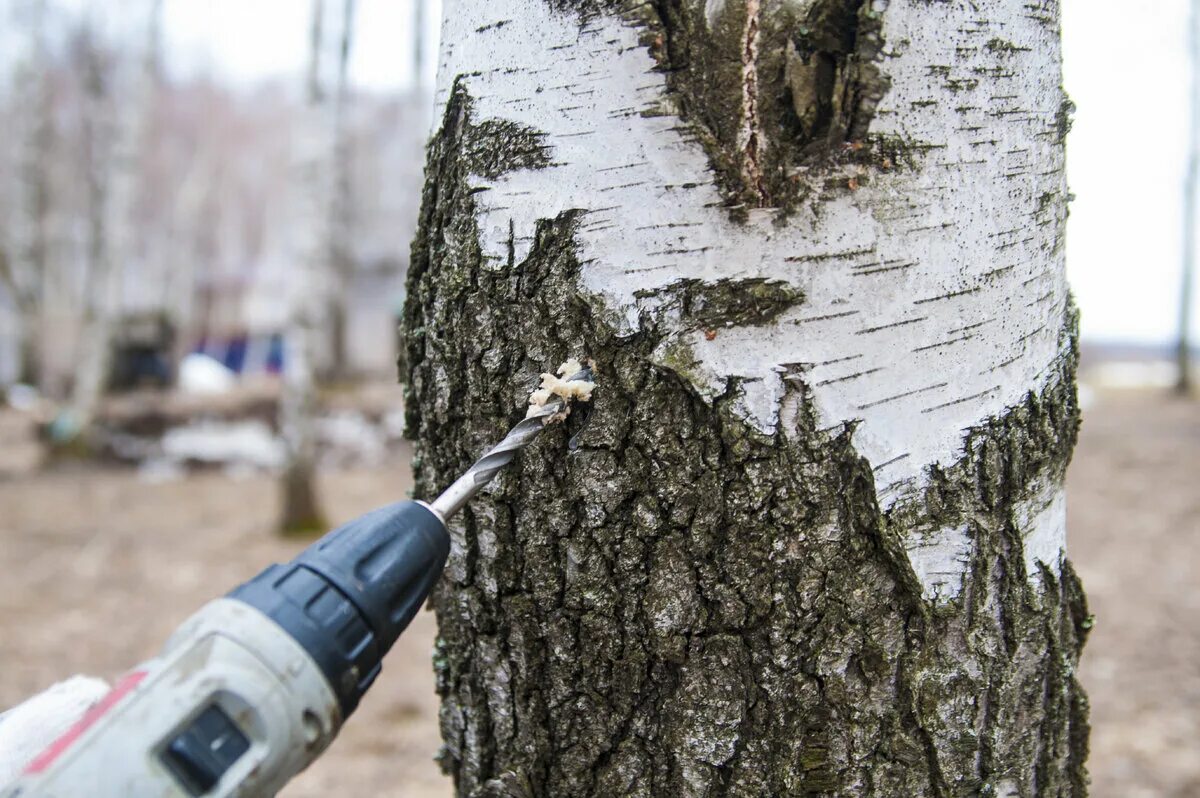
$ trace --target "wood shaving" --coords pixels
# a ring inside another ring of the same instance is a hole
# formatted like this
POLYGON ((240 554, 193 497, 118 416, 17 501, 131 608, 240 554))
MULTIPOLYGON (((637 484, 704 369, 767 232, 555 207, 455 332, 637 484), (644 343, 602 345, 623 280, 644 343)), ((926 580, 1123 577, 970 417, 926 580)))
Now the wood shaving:
MULTIPOLYGON (((570 359, 563 362, 556 371, 556 374, 561 377, 567 377, 577 373, 583 369, 582 363, 576 359, 570 359)), ((542 376, 545 377, 544 373, 542 376)))
POLYGON ((563 377, 576 374, 585 367, 576 359, 569 359, 559 366, 556 374, 546 372, 541 374, 541 386, 531 393, 526 418, 531 417, 553 397, 557 396, 563 399, 563 406, 561 411, 547 418, 545 423, 551 423, 565 419, 570 411, 571 402, 575 400, 586 402, 590 400, 594 385, 591 381, 581 379, 577 380, 563 379, 563 377))

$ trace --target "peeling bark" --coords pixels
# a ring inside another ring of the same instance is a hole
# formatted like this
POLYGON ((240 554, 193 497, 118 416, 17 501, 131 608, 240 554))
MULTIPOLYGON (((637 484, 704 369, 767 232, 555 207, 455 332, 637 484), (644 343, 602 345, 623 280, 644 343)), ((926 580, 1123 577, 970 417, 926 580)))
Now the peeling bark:
MULTIPOLYGON (((432 497, 517 419, 538 373, 570 356, 591 356, 598 370, 592 410, 549 432, 452 524, 453 552, 434 600, 440 631, 435 658, 444 742, 441 760, 461 796, 1085 795, 1086 701, 1073 673, 1090 621, 1077 578, 1062 553, 1062 481, 1077 432, 1075 317, 1062 282, 1061 90, 1002 63, 1027 51, 984 48, 992 20, 1007 22, 1014 49, 1038 42, 1057 71, 1056 7, 1039 3, 1036 14, 994 2, 950 13, 981 46, 937 76, 936 102, 970 105, 977 89, 951 87, 974 69, 1002 69, 1016 75, 1023 117, 992 113, 1015 104, 933 112, 919 105, 931 66, 899 53, 877 68, 889 91, 861 98, 882 126, 858 188, 829 178, 832 160, 805 171, 794 195, 768 193, 769 212, 735 207, 738 188, 745 8, 732 1, 685 9, 555 8, 524 0, 449 10, 441 70, 441 117, 432 144, 405 314, 409 431, 417 440, 417 495, 432 497), (987 163, 972 168, 960 157, 990 133, 1044 176, 1018 192, 987 163), (690 15, 736 36, 735 57, 661 19, 690 15), (1029 242, 974 221, 987 205, 1030 223, 1029 242), (661 73, 665 50, 676 69, 701 70, 711 103, 686 98, 686 76, 661 73), (944 194, 955 171, 976 181, 970 196, 944 194)), ((758 69, 758 95, 795 110, 796 74, 780 41, 774 70, 758 69)), ((888 42, 921 33, 927 4, 913 0, 871 18, 888 42)), ((810 156, 778 127, 766 126, 761 150, 797 164, 810 156)), ((759 45, 796 12, 763 3, 759 45)), ((857 123, 831 102, 822 113, 843 137, 857 123)), ((882 4, 854 5, 857 23, 882 4)), ((859 157, 834 146, 822 158, 859 157)))
POLYGON ((878 66, 883 46, 880 22, 884 3, 855 0, 809 0, 797 3, 763 3, 758 0, 712 0, 702 3, 679 0, 658 0, 647 22, 652 49, 672 91, 670 103, 682 118, 692 122, 714 168, 727 203, 733 207, 792 207, 809 187, 796 177, 804 169, 828 170, 849 163, 870 164, 882 141, 872 141, 868 131, 877 106, 890 84, 878 66))

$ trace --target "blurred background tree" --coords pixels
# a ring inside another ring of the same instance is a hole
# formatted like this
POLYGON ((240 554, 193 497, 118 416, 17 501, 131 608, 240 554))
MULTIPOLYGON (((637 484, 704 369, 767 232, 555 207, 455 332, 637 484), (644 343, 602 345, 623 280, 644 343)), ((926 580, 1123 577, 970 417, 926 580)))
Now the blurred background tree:
POLYGON ((140 460, 164 453, 150 438, 117 452, 130 428, 152 417, 158 433, 213 416, 212 401, 179 410, 179 396, 219 392, 228 407, 217 414, 223 422, 247 418, 264 402, 277 409, 259 415, 255 462, 282 473, 281 529, 315 529, 324 525, 312 480, 327 444, 329 398, 370 380, 395 380, 395 325, 419 194, 422 146, 428 127, 428 84, 419 78, 421 18, 414 17, 400 34, 399 78, 389 90, 356 88, 352 81, 353 43, 359 22, 355 0, 317 0, 309 5, 305 24, 291 28, 307 66, 248 83, 191 63, 174 42, 171 20, 197 11, 186 3, 146 0, 125 4, 88 0, 12 0, 0 4, 0 40, 7 44, 0 118, 0 386, 17 386, 16 397, 36 397, 39 423, 54 452, 140 460))
POLYGON ((1186 170, 1184 180, 1182 225, 1183 232, 1181 281, 1179 295, 1179 316, 1175 354, 1178 372, 1176 389, 1181 395, 1189 396, 1193 388, 1192 368, 1191 325, 1195 277, 1197 212, 1200 189, 1200 0, 1191 0, 1189 30, 1189 92, 1187 103, 1189 111, 1186 170))

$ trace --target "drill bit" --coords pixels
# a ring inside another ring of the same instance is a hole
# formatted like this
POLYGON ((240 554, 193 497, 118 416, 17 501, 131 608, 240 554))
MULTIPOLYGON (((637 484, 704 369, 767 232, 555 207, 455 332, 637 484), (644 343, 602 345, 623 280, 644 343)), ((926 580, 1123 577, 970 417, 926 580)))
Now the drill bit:
MULTIPOLYGON (((531 407, 530 415, 514 426, 502 440, 483 455, 461 476, 436 498, 429 507, 445 522, 471 498, 493 479, 498 472, 512 461, 518 451, 528 446, 547 425, 552 417, 564 410, 568 401, 559 396, 554 396, 543 405, 531 407)), ((585 368, 567 379, 567 381, 593 381, 591 368, 585 368)))

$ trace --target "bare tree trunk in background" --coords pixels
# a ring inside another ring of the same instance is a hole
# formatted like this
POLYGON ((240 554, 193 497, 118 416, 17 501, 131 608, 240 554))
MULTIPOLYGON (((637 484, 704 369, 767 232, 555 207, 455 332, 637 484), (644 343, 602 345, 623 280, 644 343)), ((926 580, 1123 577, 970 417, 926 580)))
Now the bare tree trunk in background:
POLYGON ((349 100, 348 68, 353 39, 356 0, 342 0, 342 19, 333 102, 333 134, 334 140, 332 157, 333 179, 330 213, 330 259, 334 273, 334 279, 330 287, 330 376, 334 379, 343 379, 348 376, 347 324, 348 320, 347 308, 354 271, 352 240, 353 214, 352 155, 346 117, 349 100))
POLYGON ((76 360, 66 426, 59 432, 68 440, 86 440, 102 398, 111 366, 115 317, 119 314, 121 281, 135 250, 138 237, 137 207, 139 178, 139 159, 147 138, 146 128, 158 85, 159 49, 162 0, 145 0, 143 21, 145 37, 131 80, 121 80, 118 73, 106 77, 95 42, 89 49, 88 72, 84 81, 87 93, 87 122, 91 144, 87 181, 89 196, 89 265, 82 336, 76 360))
POLYGON ((167 249, 171 254, 166 271, 162 303, 180 334, 176 336, 176 358, 184 356, 190 343, 189 338, 197 333, 198 321, 204 315, 201 310, 202 279, 209 264, 198 243, 198 237, 205 224, 207 201, 214 189, 213 160, 217 157, 210 147, 193 153, 187 170, 177 186, 168 223, 167 249))
POLYGON ((425 31, 427 15, 426 0, 413 0, 414 17, 413 24, 413 85, 418 91, 425 85, 424 74, 425 50, 425 31))
POLYGON ((1177 347, 1177 362, 1178 372, 1176 388, 1179 393, 1189 395, 1193 387, 1190 338, 1191 316, 1194 290, 1196 251, 1196 218, 1200 187, 1200 0, 1192 0, 1189 25, 1190 87, 1189 98, 1190 108, 1188 142, 1188 158, 1185 177, 1183 213, 1184 236, 1177 347))
POLYGON ((280 527, 284 534, 305 533, 324 529, 325 523, 316 492, 316 426, 319 402, 316 380, 317 351, 327 317, 328 302, 323 298, 330 289, 330 200, 332 193, 330 154, 333 150, 328 91, 323 72, 329 62, 326 0, 313 0, 310 33, 310 48, 306 79, 306 114, 298 132, 296 159, 296 187, 298 205, 296 263, 290 292, 292 307, 285 336, 286 346, 280 413, 286 458, 283 480, 283 501, 280 527))
POLYGON ((83 322, 75 356, 70 400, 64 415, 59 418, 52 429, 56 443, 67 444, 76 441, 87 427, 103 386, 103 371, 108 359, 105 353, 109 336, 109 320, 115 300, 115 250, 110 218, 116 155, 116 100, 112 97, 114 78, 104 64, 98 40, 102 26, 93 3, 88 19, 87 41, 81 83, 84 89, 83 132, 86 152, 85 165, 87 243, 82 308, 83 322))
POLYGON ((43 299, 49 259, 49 172, 53 134, 47 73, 45 30, 46 0, 26 0, 21 6, 26 27, 23 39, 24 51, 17 56, 15 92, 27 112, 18 117, 17 156, 18 206, 13 225, 13 245, 9 267, 4 270, 3 277, 19 315, 19 381, 42 387, 42 354, 40 346, 43 299))
POLYGON ((1075 318, 1064 276, 1066 99, 1061 85, 1059 10, 1056 2, 881 0, 587 2, 464 0, 446 5, 437 94, 439 127, 430 146, 406 309, 409 432, 417 438, 417 495, 431 498, 516 420, 537 373, 572 355, 594 358, 598 380, 591 415, 550 430, 453 523, 453 553, 434 599, 440 630, 435 657, 444 743, 441 759, 461 796, 1082 796, 1086 791, 1087 707, 1074 670, 1091 619, 1065 549, 1064 476, 1077 433, 1075 318))

